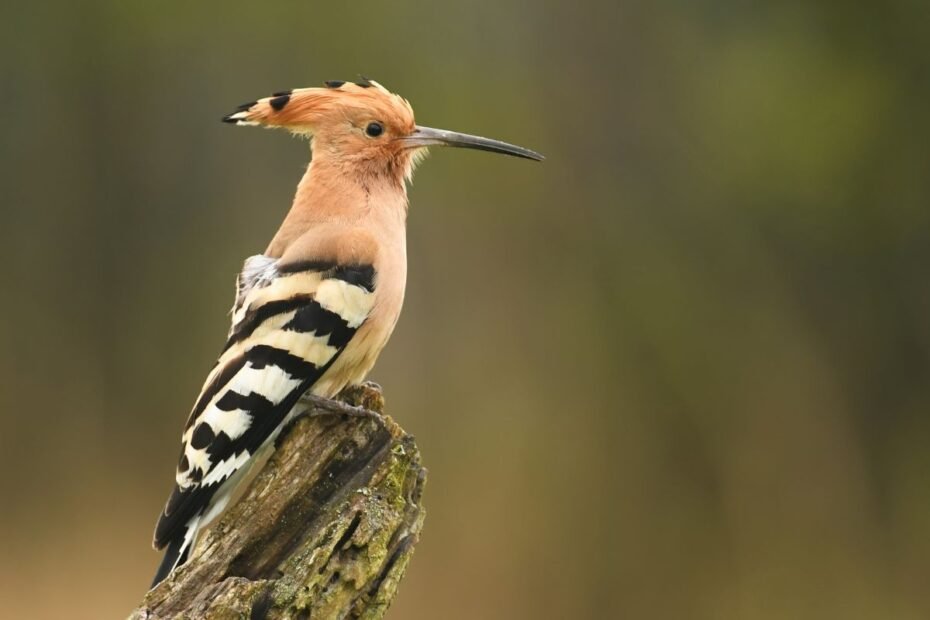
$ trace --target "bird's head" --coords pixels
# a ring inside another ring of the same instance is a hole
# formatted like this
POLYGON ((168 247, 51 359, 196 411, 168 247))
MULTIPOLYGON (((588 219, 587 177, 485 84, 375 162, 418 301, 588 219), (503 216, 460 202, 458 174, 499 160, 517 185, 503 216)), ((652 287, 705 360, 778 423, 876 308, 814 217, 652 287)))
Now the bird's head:
POLYGON ((328 81, 323 88, 304 88, 283 92, 239 106, 238 111, 223 118, 226 123, 285 128, 294 133, 312 137, 314 158, 347 168, 350 172, 367 175, 385 175, 399 182, 411 176, 414 167, 429 146, 448 146, 477 149, 542 161, 542 155, 528 149, 491 139, 416 125, 412 108, 407 100, 391 92, 376 82, 367 79, 357 82, 328 81))

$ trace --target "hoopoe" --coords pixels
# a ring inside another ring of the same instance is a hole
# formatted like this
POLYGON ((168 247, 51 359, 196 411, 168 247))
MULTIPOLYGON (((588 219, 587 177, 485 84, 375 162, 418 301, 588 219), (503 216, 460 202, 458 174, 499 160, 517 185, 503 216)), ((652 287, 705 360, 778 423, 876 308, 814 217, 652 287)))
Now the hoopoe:
POLYGON ((478 149, 536 160, 544 158, 534 151, 495 140, 415 125, 411 104, 372 80, 356 82, 328 81, 323 88, 300 88, 241 105, 238 111, 223 118, 226 123, 283 128, 311 138, 312 160, 297 188, 292 207, 264 253, 247 258, 237 280, 231 325, 226 343, 197 398, 182 435, 182 448, 173 490, 158 521, 154 536, 155 549, 167 548, 152 587, 189 558, 200 533, 219 516, 272 452, 276 436, 294 415, 295 406, 305 393, 331 399, 347 386, 363 382, 389 338, 401 312, 406 280, 406 184, 429 145, 478 149))

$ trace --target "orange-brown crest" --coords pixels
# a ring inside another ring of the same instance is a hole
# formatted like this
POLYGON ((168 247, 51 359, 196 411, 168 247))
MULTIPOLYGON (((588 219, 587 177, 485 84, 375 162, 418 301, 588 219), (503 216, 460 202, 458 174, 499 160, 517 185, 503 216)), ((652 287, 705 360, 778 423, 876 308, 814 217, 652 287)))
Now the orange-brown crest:
POLYGON ((294 133, 312 136, 315 158, 330 157, 347 162, 372 163, 377 160, 400 164, 403 169, 412 154, 397 139, 411 134, 416 128, 412 107, 404 98, 391 92, 376 82, 367 80, 361 82, 326 82, 326 87, 294 89, 242 105, 238 112, 225 117, 224 121, 241 125, 254 125, 284 128, 294 133))

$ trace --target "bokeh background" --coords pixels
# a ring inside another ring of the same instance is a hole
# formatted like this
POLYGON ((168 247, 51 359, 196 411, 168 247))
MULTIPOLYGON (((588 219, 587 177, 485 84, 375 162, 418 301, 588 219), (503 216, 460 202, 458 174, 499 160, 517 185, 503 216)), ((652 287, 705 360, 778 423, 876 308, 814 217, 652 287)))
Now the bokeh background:
POLYGON ((92 619, 122 617, 140 601, 159 557, 148 547, 154 522, 170 487, 181 425, 225 335, 234 277, 244 257, 261 251, 282 219, 307 159, 307 144, 278 133, 227 127, 218 120, 240 103, 274 91, 366 74, 411 99, 423 124, 493 136, 538 149, 549 157, 543 165, 475 152, 437 151, 419 170, 409 217, 410 274, 405 314, 372 376, 384 386, 390 413, 416 435, 430 471, 425 532, 389 618, 458 620, 536 618, 857 619, 930 617, 930 53, 930 20, 921 1, 815 2, 477 0, 473 2, 165 2, 5 2, 0 10, 0 209, 0 617, 92 619))

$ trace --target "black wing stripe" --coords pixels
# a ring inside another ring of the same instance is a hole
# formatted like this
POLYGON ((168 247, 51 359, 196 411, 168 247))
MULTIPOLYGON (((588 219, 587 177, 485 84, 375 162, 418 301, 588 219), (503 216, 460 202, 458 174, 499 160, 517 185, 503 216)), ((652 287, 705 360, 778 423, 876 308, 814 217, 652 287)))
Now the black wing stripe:
POLYGON ((223 395, 216 403, 216 408, 226 411, 232 411, 238 409, 249 411, 254 411, 271 408, 275 405, 264 396, 255 392, 246 395, 230 390, 223 395))
POLYGON ((251 366, 256 369, 262 369, 269 365, 276 366, 296 379, 316 379, 318 375, 318 369, 316 365, 285 350, 261 344, 250 348, 245 354, 251 366))
POLYGON ((213 399, 245 365, 248 360, 246 354, 242 354, 231 360, 226 364, 220 372, 201 393, 194 407, 185 427, 185 432, 201 414, 206 407, 213 399))
POLYGON ((277 266, 277 271, 282 274, 291 274, 308 271, 317 272, 325 272, 334 269, 338 265, 331 261, 308 260, 306 261, 300 261, 288 264, 277 266))
POLYGON ((209 446, 215 439, 215 434, 212 427, 206 422, 200 422, 194 430, 191 437, 190 444, 194 449, 203 449, 209 446))
POLYGON ((335 278, 356 286, 360 286, 369 292, 374 292, 374 283, 375 271, 373 266, 369 264, 362 264, 340 265, 334 262, 318 261, 302 261, 287 265, 279 266, 278 271, 283 274, 292 274, 307 271, 321 272, 323 279, 335 278))
POLYGON ((265 321, 275 316, 297 310, 313 299, 311 295, 297 295, 288 299, 270 301, 256 308, 248 310, 242 320, 237 323, 225 346, 224 351, 233 345, 246 339, 265 321))
POLYGON ((374 291, 374 276, 375 274, 373 265, 356 265, 342 266, 336 266, 327 276, 345 281, 350 284, 363 288, 370 293, 374 291))
POLYGON ((230 456, 237 456, 242 450, 234 447, 233 440, 224 432, 219 432, 214 440, 207 449, 207 453, 211 456, 211 460, 216 459, 221 460, 230 456))
POLYGON ((318 336, 328 336, 328 344, 339 349, 347 345, 357 329, 349 327, 345 319, 338 314, 324 308, 315 300, 297 310, 293 319, 283 326, 283 330, 305 333, 313 332, 318 336))

